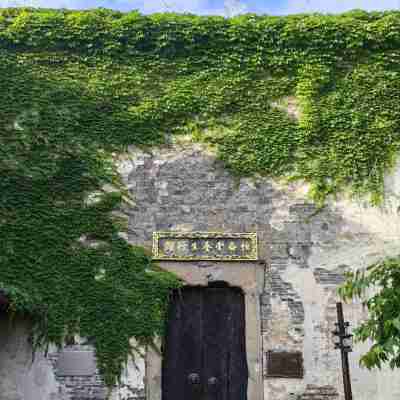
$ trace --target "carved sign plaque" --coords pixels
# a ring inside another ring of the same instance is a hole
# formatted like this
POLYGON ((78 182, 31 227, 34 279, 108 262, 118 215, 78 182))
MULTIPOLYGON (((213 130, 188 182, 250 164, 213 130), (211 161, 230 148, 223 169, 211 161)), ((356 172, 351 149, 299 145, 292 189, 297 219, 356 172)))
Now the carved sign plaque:
POLYGON ((301 352, 286 352, 268 351, 266 355, 266 377, 289 378, 303 378, 304 373, 303 364, 303 357, 301 352))
POLYGON ((258 260, 257 237, 257 233, 224 233, 202 232, 155 232, 153 235, 153 258, 160 260, 258 260))

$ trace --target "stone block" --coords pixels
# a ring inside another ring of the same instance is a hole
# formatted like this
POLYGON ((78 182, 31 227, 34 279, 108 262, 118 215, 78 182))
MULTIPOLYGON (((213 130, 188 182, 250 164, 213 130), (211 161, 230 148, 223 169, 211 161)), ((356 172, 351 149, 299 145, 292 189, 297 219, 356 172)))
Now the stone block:
POLYGON ((66 350, 61 352, 56 364, 56 370, 58 376, 93 376, 96 372, 96 362, 95 357, 93 351, 70 351, 66 350))

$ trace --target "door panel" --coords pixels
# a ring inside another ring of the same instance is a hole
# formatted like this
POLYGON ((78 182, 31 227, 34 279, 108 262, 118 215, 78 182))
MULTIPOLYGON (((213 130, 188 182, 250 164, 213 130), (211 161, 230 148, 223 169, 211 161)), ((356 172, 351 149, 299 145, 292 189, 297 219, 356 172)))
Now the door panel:
POLYGON ((247 400, 247 384, 248 376, 245 343, 245 320, 244 297, 239 289, 225 288, 185 288, 178 292, 174 293, 169 310, 169 317, 164 347, 162 379, 162 400, 247 400))
POLYGON ((242 400, 247 398, 248 371, 246 354, 245 331, 245 307, 243 295, 240 291, 237 291, 232 293, 230 300, 232 319, 231 330, 229 338, 230 348, 229 377, 228 400, 242 400))
POLYGON ((229 343, 228 336, 230 329, 231 318, 232 319, 228 297, 225 289, 217 289, 211 288, 206 290, 203 316, 204 320, 203 346, 204 367, 203 369, 205 377, 204 385, 206 394, 205 400, 228 400, 227 391, 229 384, 228 380, 229 366, 229 343))
POLYGON ((163 362, 162 377, 163 395, 163 399, 187 399, 200 400, 202 395, 200 382, 196 383, 193 374, 200 374, 202 370, 202 351, 201 347, 202 335, 202 317, 203 297, 200 289, 192 288, 189 290, 182 290, 174 293, 169 309, 169 313, 168 317, 170 322, 167 329, 167 334, 163 352, 163 358, 169 362, 163 362))

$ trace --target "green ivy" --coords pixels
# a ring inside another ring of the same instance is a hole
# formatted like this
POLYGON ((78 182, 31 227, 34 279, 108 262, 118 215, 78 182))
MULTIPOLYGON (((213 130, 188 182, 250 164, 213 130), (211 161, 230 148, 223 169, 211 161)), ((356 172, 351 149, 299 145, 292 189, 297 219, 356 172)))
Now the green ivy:
POLYGON ((112 155, 115 150, 123 150, 126 137, 122 133, 131 132, 132 142, 136 143, 133 123, 121 105, 110 103, 110 97, 100 85, 90 88, 90 83, 72 79, 62 75, 51 76, 33 65, 39 60, 28 57, 24 62, 10 54, 2 53, 0 91, 5 95, 0 105, 1 133, 0 186, 0 286, 11 300, 10 311, 28 314, 34 321, 34 347, 50 343, 61 345, 63 341, 76 334, 87 338, 96 348, 99 369, 108 385, 114 385, 131 350, 130 340, 133 336, 142 344, 151 343, 155 335, 163 335, 164 319, 170 290, 180 285, 175 277, 158 269, 144 249, 128 245, 120 235, 127 230, 126 222, 115 211, 124 206, 125 193, 114 167, 112 155))
POLYGON ((9 293, 14 308, 33 315, 37 325, 36 344, 51 342, 61 344, 66 336, 79 333, 95 345, 101 371, 108 385, 114 384, 130 351, 129 338, 135 337, 144 344, 162 333, 169 292, 180 284, 175 277, 158 269, 144 250, 130 246, 119 236, 127 228, 114 211, 124 206, 124 192, 114 166, 114 154, 124 152, 129 145, 150 146, 162 144, 168 135, 191 134, 195 139, 210 144, 232 172, 238 175, 258 174, 310 182, 312 199, 321 203, 329 196, 344 191, 356 195, 369 195, 373 204, 382 201, 384 173, 393 166, 400 143, 400 12, 369 13, 356 11, 337 16, 312 14, 277 17, 249 15, 230 18, 167 14, 141 15, 135 12, 125 14, 103 9, 88 11, 18 9, 0 10, 0 257, 0 288, 9 293))
POLYGON ((339 293, 344 300, 360 299, 368 311, 368 317, 362 321, 355 330, 355 337, 358 342, 372 342, 371 348, 360 358, 360 364, 370 369, 375 368, 381 368, 388 364, 392 369, 400 367, 400 298, 399 294, 400 278, 400 261, 399 257, 384 259, 370 266, 364 270, 358 270, 348 273, 346 281, 339 289, 339 293))

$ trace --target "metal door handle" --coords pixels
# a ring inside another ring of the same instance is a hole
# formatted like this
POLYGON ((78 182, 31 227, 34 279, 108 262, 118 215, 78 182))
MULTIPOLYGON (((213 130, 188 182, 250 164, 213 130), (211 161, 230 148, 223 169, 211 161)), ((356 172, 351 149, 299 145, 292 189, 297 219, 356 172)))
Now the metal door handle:
POLYGON ((200 378, 199 374, 195 373, 192 373, 188 375, 188 379, 190 384, 195 385, 200 384, 200 378))
POLYGON ((213 386, 217 385, 218 381, 219 380, 215 377, 210 377, 208 380, 208 384, 209 386, 213 386))

